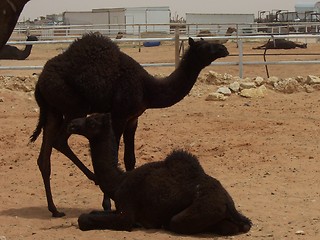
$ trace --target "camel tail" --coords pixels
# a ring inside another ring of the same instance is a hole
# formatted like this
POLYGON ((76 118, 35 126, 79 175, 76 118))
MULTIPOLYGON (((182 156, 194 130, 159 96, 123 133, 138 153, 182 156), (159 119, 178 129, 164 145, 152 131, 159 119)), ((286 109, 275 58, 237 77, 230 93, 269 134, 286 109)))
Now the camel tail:
POLYGON ((38 137, 41 133, 43 127, 44 127, 46 120, 46 111, 45 102, 40 92, 38 85, 36 85, 35 92, 35 98, 37 103, 38 103, 40 111, 39 116, 38 123, 33 133, 30 137, 30 142, 35 142, 38 137))

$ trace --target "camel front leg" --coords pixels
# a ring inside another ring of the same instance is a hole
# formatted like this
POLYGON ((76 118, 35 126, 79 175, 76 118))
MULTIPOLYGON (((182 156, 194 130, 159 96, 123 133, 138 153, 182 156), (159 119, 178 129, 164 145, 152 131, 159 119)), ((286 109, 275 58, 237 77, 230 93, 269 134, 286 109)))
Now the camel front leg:
POLYGON ((131 231, 134 223, 132 215, 127 213, 107 212, 99 212, 101 213, 96 213, 82 214, 78 219, 79 230, 85 231, 99 229, 106 229, 122 231, 131 231))
POLYGON ((134 144, 135 138, 135 133, 137 128, 138 122, 138 118, 133 118, 135 119, 132 119, 127 122, 123 136, 125 146, 124 155, 124 161, 126 170, 129 171, 134 169, 136 163, 135 152, 135 142, 134 144))
POLYGON ((129 120, 116 118, 113 116, 112 120, 112 124, 114 133, 117 143, 118 149, 119 149, 120 140, 123 133, 124 149, 124 161, 125 167, 127 171, 134 169, 136 161, 135 157, 134 148, 134 140, 138 122, 138 118, 133 118, 129 120))

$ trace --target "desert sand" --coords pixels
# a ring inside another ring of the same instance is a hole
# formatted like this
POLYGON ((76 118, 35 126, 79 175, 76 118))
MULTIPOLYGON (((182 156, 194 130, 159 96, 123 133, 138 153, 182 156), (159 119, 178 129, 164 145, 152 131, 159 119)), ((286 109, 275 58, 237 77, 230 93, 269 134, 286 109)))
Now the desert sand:
MULTIPOLYGON (((234 94, 225 101, 204 101, 207 95, 218 87, 199 82, 195 85, 190 94, 177 104, 167 109, 147 110, 139 119, 139 124, 136 136, 136 147, 137 167, 147 162, 161 160, 174 149, 181 148, 188 150, 197 156, 206 172, 220 181, 232 196, 238 209, 252 220, 253 226, 249 233, 232 237, 222 237, 206 234, 191 236, 182 236, 161 230, 136 229, 132 232, 100 231, 81 232, 77 226, 77 217, 82 213, 101 208, 102 194, 98 187, 88 180, 80 170, 61 154, 55 151, 52 155, 52 173, 51 178, 53 197, 58 208, 67 214, 62 218, 52 218, 47 206, 41 175, 36 163, 41 142, 41 136, 33 145, 28 142, 37 122, 38 108, 28 81, 26 89, 20 87, 19 79, 13 78, 17 83, 12 82, 10 90, 2 84, 0 95, 1 154, 0 159, 0 240, 35 239, 152 239, 156 240, 177 239, 302 239, 315 240, 320 238, 320 104, 319 91, 308 93, 302 91, 286 94, 268 89, 266 96, 262 98, 244 98, 234 94)), ((145 48, 139 53, 137 48, 130 45, 121 46, 124 51, 141 63, 154 62, 173 62, 173 47, 169 44, 154 48, 145 48)), ((65 49, 66 45, 36 45, 28 59, 24 61, 0 61, 0 65, 42 65, 49 59, 65 49)), ((313 75, 320 75, 319 65, 269 66, 269 73, 280 78, 313 75)), ((88 143, 83 137, 72 136, 70 140, 71 146, 87 166, 92 169, 88 143)), ((245 77, 266 77, 265 66, 245 66, 244 73, 245 77)), ((204 76, 210 69, 222 74, 226 73, 237 76, 239 67, 215 66, 206 68, 200 73, 204 76)), ((38 70, 2 71, 0 75, 27 76, 41 72, 38 70)), ((308 49, 289 50, 296 53, 320 53, 320 44, 309 44, 308 49)), ((319 59, 319 56, 303 56, 295 55, 271 57, 267 59, 319 59)), ((155 67, 146 69, 153 74, 169 74, 174 68, 155 67)), ((230 53, 237 53, 236 43, 226 43, 230 53)), ((250 49, 259 43, 249 43, 244 46, 246 52, 254 52, 250 49)), ((123 167, 123 150, 122 145, 119 153, 121 166, 123 167)), ((227 57, 221 61, 235 61, 237 57, 227 57)), ((262 56, 247 59, 263 61, 262 56)))

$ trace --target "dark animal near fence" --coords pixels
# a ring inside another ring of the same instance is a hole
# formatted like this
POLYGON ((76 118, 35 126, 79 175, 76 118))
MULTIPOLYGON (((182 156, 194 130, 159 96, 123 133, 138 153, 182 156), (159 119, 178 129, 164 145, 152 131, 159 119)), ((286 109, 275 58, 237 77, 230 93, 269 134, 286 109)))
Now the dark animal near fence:
MULTIPOLYGON (((197 35, 197 37, 206 37, 217 36, 217 34, 214 34, 209 31, 211 30, 201 30, 197 35)), ((227 43, 228 39, 218 39, 216 40, 207 40, 208 42, 215 43, 223 44, 227 43)), ((231 33, 237 32, 237 29, 232 27, 228 27, 228 29, 226 31, 225 36, 230 36, 233 34, 231 33)))
POLYGON ((286 49, 303 48, 307 48, 307 44, 305 43, 298 43, 291 41, 283 39, 276 39, 273 41, 269 41, 265 44, 261 46, 255 47, 252 48, 255 49, 286 49))
POLYGON ((0 50, 4 46, 10 37, 19 17, 25 5, 30 0, 1 0, 0 3, 0 50))
POLYGON ((112 129, 111 118, 109 114, 94 114, 86 118, 81 118, 71 121, 68 128, 70 133, 83 135, 89 140, 93 165, 101 190, 115 201, 116 210, 109 212, 97 212, 81 215, 78 220, 80 230, 105 229, 131 231, 136 224, 146 228, 163 228, 181 234, 194 234, 204 232, 211 232, 223 235, 233 235, 248 232, 252 224, 248 218, 238 212, 231 197, 218 180, 206 174, 195 156, 183 150, 175 150, 162 161, 149 163, 125 173, 118 167, 117 154, 117 143, 112 129))
MULTIPOLYGON (((70 148, 67 141, 70 135, 66 131, 66 126, 72 119, 85 116, 94 112, 111 112, 116 140, 118 147, 122 134, 125 147, 124 152, 124 159, 126 170, 132 170, 135 165, 134 138, 138 122, 138 118, 147 108, 163 108, 171 106, 183 99, 189 92, 196 81, 201 70, 215 60, 219 58, 225 57, 229 54, 225 46, 204 41, 195 41, 189 37, 189 48, 183 56, 179 65, 175 71, 167 77, 161 78, 156 78, 152 76, 136 61, 121 51, 118 46, 109 39, 98 34, 88 34, 81 39, 77 40, 63 53, 50 60, 46 63, 37 83, 35 91, 35 97, 40 109, 39 121, 30 141, 35 141, 43 129, 43 139, 38 161, 38 165, 42 174, 48 202, 48 207, 54 217, 62 217, 64 213, 59 212, 53 202, 50 183, 50 158, 53 148, 57 149, 75 163, 84 173, 90 179, 95 181, 95 176, 78 158, 70 148)), ((104 200, 104 209, 110 208, 110 201, 104 200)))
MULTIPOLYGON (((0 59, 15 60, 24 60, 31 54, 32 46, 33 45, 26 45, 23 51, 14 46, 9 45, 5 45, 0 51, 0 59)), ((35 36, 28 36, 26 41, 38 41, 38 38, 35 36)))

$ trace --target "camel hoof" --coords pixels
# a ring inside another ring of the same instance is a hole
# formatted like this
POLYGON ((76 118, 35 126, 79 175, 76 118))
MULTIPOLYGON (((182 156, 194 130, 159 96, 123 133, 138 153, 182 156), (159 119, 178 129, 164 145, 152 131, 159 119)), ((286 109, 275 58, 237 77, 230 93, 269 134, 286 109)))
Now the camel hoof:
POLYGON ((251 225, 246 224, 246 226, 245 224, 242 228, 242 232, 246 233, 249 232, 250 228, 251 230, 251 225))
POLYGON ((95 175, 96 174, 93 174, 89 176, 88 179, 94 182, 95 185, 99 185, 98 181, 95 175))
POLYGON ((57 212, 59 211, 52 213, 52 217, 56 218, 60 218, 65 216, 65 213, 61 212, 57 212))

